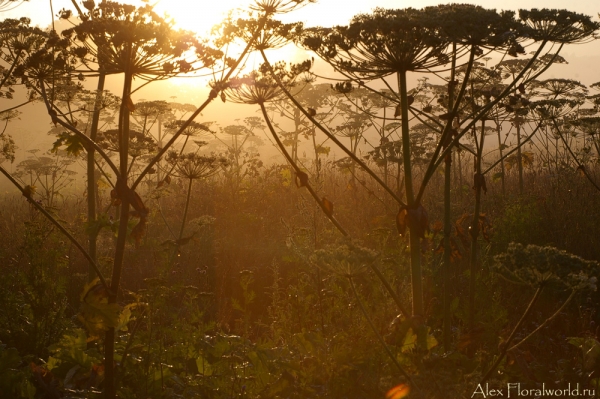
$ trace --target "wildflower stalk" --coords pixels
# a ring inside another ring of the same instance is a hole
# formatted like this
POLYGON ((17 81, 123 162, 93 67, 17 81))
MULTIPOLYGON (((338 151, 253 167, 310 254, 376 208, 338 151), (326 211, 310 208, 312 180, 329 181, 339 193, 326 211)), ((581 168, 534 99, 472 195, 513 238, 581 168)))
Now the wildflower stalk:
POLYGON ((103 287, 110 293, 110 288, 98 267, 97 263, 71 233, 54 218, 42 205, 31 198, 31 194, 23 188, 13 176, 0 165, 0 172, 6 176, 17 189, 27 198, 29 203, 33 205, 37 209, 64 234, 83 255, 87 259, 90 264, 103 287))
POLYGON ((401 374, 405 377, 412 387, 417 388, 414 382, 398 361, 375 326, 361 300, 356 290, 352 277, 348 276, 348 279, 353 293, 361 310, 369 325, 384 349, 386 353, 392 361, 401 374))
POLYGON ((490 368, 486 373, 480 382, 480 384, 484 384, 488 380, 504 358, 516 334, 528 316, 531 312, 534 305, 538 300, 543 288, 543 284, 540 284, 537 289, 534 295, 530 301, 525 311, 518 322, 515 326, 508 338, 503 344, 503 347, 500 354, 490 368))
MULTIPOLYGON (((146 175, 176 141, 179 137, 197 116, 217 97, 217 93, 214 88, 209 94, 208 98, 204 101, 197 110, 193 112, 183 125, 179 129, 157 154, 148 164, 133 183, 131 188, 134 189, 138 186, 146 175)), ((266 14, 261 17, 256 30, 240 55, 230 68, 229 70, 222 80, 226 82, 233 74, 253 45, 256 40, 259 36, 261 31, 268 20, 268 15, 266 14)))
MULTIPOLYGON (((385 277, 377 267, 371 262, 370 267, 384 286, 398 307, 403 316, 407 318, 410 317, 410 313, 406 309, 398 296, 385 277)), ((273 136, 278 146, 290 164, 296 172, 302 172, 287 151, 285 147, 277 135, 271 123, 263 103, 260 104, 262 113, 269 130, 273 136)), ((346 231, 333 216, 330 212, 326 210, 322 201, 318 197, 316 193, 308 182, 306 182, 305 186, 313 198, 321 208, 325 214, 343 236, 347 237, 349 236, 346 231)))
POLYGON ((356 163, 366 172, 386 191, 402 206, 406 206, 400 198, 392 189, 381 180, 377 174, 373 171, 350 150, 338 140, 338 138, 330 132, 321 124, 316 120, 312 114, 307 111, 300 103, 289 91, 284 85, 281 80, 273 70, 272 66, 266 56, 263 50, 260 50, 261 55, 271 75, 277 83, 283 92, 298 109, 320 130, 352 159, 356 163))

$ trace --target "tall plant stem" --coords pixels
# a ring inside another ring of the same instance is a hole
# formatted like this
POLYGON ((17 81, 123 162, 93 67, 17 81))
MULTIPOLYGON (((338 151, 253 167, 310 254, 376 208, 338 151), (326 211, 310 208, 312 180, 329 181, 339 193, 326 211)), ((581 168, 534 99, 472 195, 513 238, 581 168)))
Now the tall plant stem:
POLYGON ((189 178, 188 188, 187 190, 186 199, 183 216, 179 233, 176 244, 168 264, 170 268, 172 266, 176 257, 179 252, 179 247, 185 228, 187 217, 190 202, 191 198, 191 192, 193 183, 193 179, 189 178))
POLYGON ((516 334, 522 325, 525 320, 531 312, 534 305, 537 301, 540 295, 544 285, 540 285, 537 289, 534 295, 530 301, 528 306, 506 341, 503 344, 503 348, 497 359, 486 373, 480 382, 480 384, 484 384, 488 380, 504 358, 516 334))
MULTIPOLYGON (((259 103, 262 113, 262 114, 268 128, 277 144, 277 145, 284 155, 286 159, 292 167, 296 174, 303 173, 299 167, 287 151, 285 147, 277 135, 272 125, 266 109, 263 103, 259 103)), ((331 212, 326 208, 324 201, 321 201, 307 179, 307 181, 303 184, 328 218, 344 236, 348 236, 348 234, 335 218, 331 212)))
MULTIPOLYGON (((401 113, 402 149, 405 189, 408 209, 415 208, 419 205, 415 201, 413 188, 413 184, 411 164, 411 154, 409 130, 408 107, 406 71, 402 71, 398 73, 398 83, 401 105, 401 113)), ((424 317, 424 308, 422 279, 420 237, 416 233, 413 224, 409 222, 409 230, 411 269, 412 307, 412 315, 418 317, 424 317)))
POLYGON ((1 166, 0 167, 0 173, 4 174, 9 179, 13 185, 15 185, 34 207, 37 209, 65 235, 71 242, 83 255, 89 262, 100 282, 107 291, 111 291, 104 277, 100 271, 96 262, 85 249, 66 228, 61 225, 41 204, 32 199, 26 191, 12 175, 1 166))
MULTIPOLYGON (((287 151, 285 147, 277 135, 270 121, 264 104, 260 104, 264 119, 277 145, 296 173, 301 172, 299 168, 287 151)), ((370 264, 371 268, 382 283, 400 310, 404 317, 408 318, 410 315, 406 310, 397 294, 395 292, 385 277, 377 267, 373 264, 370 264)), ((305 186, 313 198, 319 205, 321 209, 342 235, 346 237, 350 236, 337 220, 326 210, 322 201, 320 200, 310 184, 306 181, 305 186)))
MULTIPOLYGON (((192 122, 217 96, 217 92, 213 89, 206 100, 191 115, 186 121, 165 145, 152 159, 139 175, 130 188, 134 189, 138 186, 146 175, 170 148, 185 130, 192 122)), ((248 52, 251 48, 262 30, 268 19, 268 15, 263 15, 261 18, 256 30, 240 55, 222 79, 223 83, 229 80, 229 79, 245 57, 248 52)))
POLYGON ((398 362, 396 358, 391 351, 385 342, 385 341, 375 326, 361 300, 356 290, 355 286, 353 282, 352 277, 348 277, 349 282, 353 293, 366 320, 387 354, 399 371, 407 380, 411 386, 418 389, 417 387, 408 374, 402 367, 398 362))
POLYGON ((519 185, 519 195, 523 195, 524 186, 523 177, 523 165, 522 160, 521 137, 521 123, 517 121, 516 124, 517 146, 517 163, 518 167, 519 185))
POLYGON ((501 126, 500 122, 496 119, 496 126, 498 142, 499 156, 500 163, 501 169, 501 180, 502 194, 504 197, 505 193, 505 169, 503 153, 503 144, 501 138, 501 126))
MULTIPOLYGON (((96 222, 96 207, 97 185, 95 175, 95 151, 93 147, 89 147, 87 154, 87 187, 88 225, 90 227, 96 222)), ((98 80, 96 96, 90 131, 90 139, 95 142, 97 138, 101 104, 105 81, 105 74, 101 66, 98 80)), ((97 230, 90 228, 88 235, 88 252, 95 262, 97 258, 97 230)), ((95 273, 90 264, 90 281, 95 273)))
POLYGON ((388 186, 363 162, 350 150, 345 145, 339 141, 337 137, 330 132, 311 115, 289 91, 283 84, 278 76, 274 72, 270 63, 262 49, 259 51, 271 75, 284 93, 290 100, 306 117, 309 120, 333 142, 341 149, 370 176, 402 206, 406 206, 400 197, 388 186))
MULTIPOLYGON (((456 138, 453 139, 449 147, 443 150, 439 144, 436 149, 426 170, 417 198, 421 198, 429 182, 438 166, 443 162, 445 155, 449 152, 451 147, 457 144, 462 137, 497 104, 501 101, 513 90, 516 85, 524 76, 526 72, 530 71, 547 43, 546 39, 540 45, 527 64, 519 73, 512 82, 505 87, 501 94, 489 103, 479 110, 477 114, 472 115, 471 121, 466 124, 456 138)), ((543 73, 554 62, 563 45, 562 43, 559 48, 548 64, 536 72, 533 76, 529 76, 525 81, 530 81, 535 79, 543 73)), ((471 66, 471 61, 467 66, 468 70, 471 66)), ((464 77, 468 77, 467 72, 464 77)))
POLYGON ((475 323, 475 302, 476 278, 479 270, 478 253, 479 222, 481 205, 481 196, 482 182, 483 176, 481 167, 483 152, 485 133, 485 119, 481 121, 481 138, 478 144, 475 162, 475 171, 476 177, 474 186, 475 190, 475 207, 473 217, 470 228, 471 241, 470 256, 469 297, 469 328, 473 330, 475 323))
MULTIPOLYGON (((125 72, 122 101, 120 109, 119 130, 119 169, 121 177, 116 185, 117 191, 121 190, 124 192, 127 188, 127 178, 129 150, 129 132, 130 112, 126 104, 130 101, 131 88, 133 76, 132 71, 132 52, 131 43, 128 46, 128 63, 125 72)), ((121 203, 119 223, 111 282, 111 287, 112 293, 108 299, 108 303, 116 303, 122 271, 128 227, 129 213, 129 201, 126 195, 121 195, 121 203)), ((114 353, 115 328, 109 328, 106 333, 105 342, 105 399, 115 399, 116 395, 114 353)))
POLYGON ((186 200, 183 217, 180 230, 178 239, 181 240, 183 236, 184 231, 188 212, 191 196, 193 181, 190 177, 189 181, 187 193, 186 200))
MULTIPOLYGON (((444 228, 443 244, 444 248, 442 269, 443 287, 443 345, 446 352, 450 350, 451 338, 450 281, 451 254, 452 250, 450 242, 452 225, 451 224, 451 183, 452 161, 452 151, 446 155, 444 174, 444 228)), ((453 43, 452 49, 451 82, 454 82, 456 69, 456 43, 453 43)), ((454 99, 454 90, 449 90, 449 95, 448 110, 453 109, 454 99)))

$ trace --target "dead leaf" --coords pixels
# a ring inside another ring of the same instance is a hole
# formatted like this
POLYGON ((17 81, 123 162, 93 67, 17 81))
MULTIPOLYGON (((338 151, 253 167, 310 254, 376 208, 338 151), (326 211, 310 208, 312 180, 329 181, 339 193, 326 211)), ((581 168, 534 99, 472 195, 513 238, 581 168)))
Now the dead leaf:
POLYGON ((126 106, 129 111, 133 113, 134 112, 136 108, 130 96, 127 96, 126 102, 126 106))
POLYGON ((407 212, 406 208, 401 208, 398 213, 396 217, 396 224, 397 230, 400 236, 404 236, 404 235, 406 231, 406 222, 407 212))
POLYGON ((296 174, 295 179, 295 183, 298 188, 306 186, 308 183, 308 175, 305 173, 301 171, 297 171, 296 174))
POLYGON ((327 215, 331 217, 333 214, 333 203, 326 198, 324 197, 322 197, 322 199, 321 204, 324 211, 327 215))

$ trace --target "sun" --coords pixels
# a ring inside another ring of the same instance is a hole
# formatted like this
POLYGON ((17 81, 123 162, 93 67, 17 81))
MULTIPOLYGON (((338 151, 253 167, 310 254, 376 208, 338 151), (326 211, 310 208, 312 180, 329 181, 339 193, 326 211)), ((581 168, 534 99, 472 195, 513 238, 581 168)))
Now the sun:
POLYGON ((213 27, 223 21, 224 19, 231 10, 248 8, 247 7, 251 0, 222 0, 204 1, 200 2, 196 0, 160 0, 155 3, 155 10, 159 15, 166 14, 175 21, 175 27, 178 28, 192 31, 202 35, 208 34, 213 27))

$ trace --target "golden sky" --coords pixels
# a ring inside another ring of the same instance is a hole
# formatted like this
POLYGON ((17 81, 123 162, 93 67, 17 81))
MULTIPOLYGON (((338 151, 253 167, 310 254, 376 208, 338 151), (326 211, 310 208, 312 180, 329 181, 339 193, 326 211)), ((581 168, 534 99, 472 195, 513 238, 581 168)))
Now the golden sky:
MULTIPOLYGON (((376 7, 393 8, 413 7, 418 8, 444 3, 458 2, 476 4, 488 8, 517 10, 519 8, 568 8, 569 10, 596 16, 600 10, 600 6, 596 0, 579 0, 568 2, 561 0, 504 0, 456 1, 434 0, 318 0, 317 2, 287 15, 283 19, 301 21, 309 25, 326 25, 344 24, 355 14, 369 11, 376 7)), ((156 4, 156 8, 159 13, 167 12, 184 28, 197 31, 201 33, 207 31, 210 27, 219 22, 228 11, 234 9, 245 9, 251 2, 247 0, 153 0, 149 2, 156 4)), ((49 25, 51 16, 49 0, 31 0, 10 12, 1 13, 6 17, 29 16, 36 24, 49 25)), ((55 14, 62 8, 73 8, 70 0, 52 0, 55 14)), ((123 2, 135 4, 141 2, 134 0, 128 0, 123 2)))

